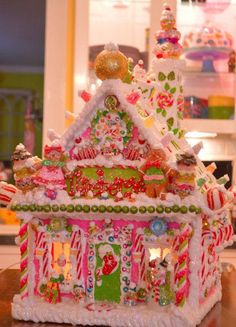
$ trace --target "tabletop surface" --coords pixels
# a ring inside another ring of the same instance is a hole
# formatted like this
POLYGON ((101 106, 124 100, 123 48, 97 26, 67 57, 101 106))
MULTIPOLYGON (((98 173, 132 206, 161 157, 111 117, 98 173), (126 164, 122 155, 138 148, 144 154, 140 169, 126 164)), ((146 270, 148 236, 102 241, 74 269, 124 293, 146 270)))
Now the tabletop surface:
MULTIPOLYGON (((236 327, 236 270, 231 272, 224 272, 222 276, 223 295, 222 302, 216 304, 212 310, 208 314, 199 326, 200 327, 236 327)), ((12 319, 11 314, 11 302, 14 295, 19 292, 19 278, 20 274, 18 270, 8 270, 0 274, 0 327, 57 327, 62 326, 61 324, 47 323, 38 323, 18 321, 12 319)))

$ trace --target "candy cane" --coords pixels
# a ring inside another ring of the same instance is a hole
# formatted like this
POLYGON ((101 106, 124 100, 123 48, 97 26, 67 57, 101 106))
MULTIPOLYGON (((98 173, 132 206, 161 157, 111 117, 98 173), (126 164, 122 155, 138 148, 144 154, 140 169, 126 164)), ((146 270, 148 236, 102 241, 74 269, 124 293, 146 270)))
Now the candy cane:
POLYGON ((212 231, 208 229, 204 229, 202 233, 202 243, 201 241, 202 248, 202 252, 201 263, 202 263, 201 272, 202 286, 205 282, 207 273, 208 273, 208 264, 207 247, 209 242, 208 240, 211 236, 212 238, 212 231))
POLYGON ((20 248, 21 258, 20 269, 21 273, 20 278, 20 289, 21 299, 22 299, 28 296, 28 223, 26 223, 22 220, 21 219, 20 232, 19 230, 20 242, 20 248))
POLYGON ((5 182, 0 182, 0 204, 7 206, 10 202, 15 194, 17 190, 18 189, 14 186, 5 182))
MULTIPOLYGON (((175 237, 173 241, 172 247, 174 252, 177 253, 178 253, 179 249, 179 237, 178 235, 176 236, 175 237)), ((174 282, 176 285, 177 280, 177 276, 178 262, 176 262, 174 268, 174 282)))
POLYGON ((71 243, 71 249, 76 250, 76 259, 75 264, 76 262, 76 269, 75 271, 76 277, 79 281, 80 280, 82 275, 82 249, 81 234, 80 230, 76 230, 72 232, 71 243))
POLYGON ((234 234, 233 226, 230 224, 227 226, 225 226, 225 241, 229 241, 234 234))
POLYGON ((140 266, 140 280, 141 284, 146 281, 146 267, 145 248, 143 244, 143 236, 140 241, 139 252, 141 253, 140 266))
POLYGON ((135 240, 134 243, 134 251, 137 252, 138 252, 140 245, 141 240, 142 238, 142 234, 140 233, 141 234, 136 234, 135 240))
POLYGON ((224 238, 224 234, 222 228, 220 228, 217 230, 215 246, 216 244, 216 246, 220 246, 223 242, 224 238))
POLYGON ((137 255, 138 253, 138 257, 136 260, 137 263, 139 263, 139 271, 138 284, 140 284, 140 285, 146 281, 146 263, 145 248, 143 244, 143 235, 140 233, 139 232, 136 236, 134 244, 134 248, 137 255))
POLYGON ((177 281, 176 302, 177 306, 182 306, 185 304, 189 286, 188 278, 188 261, 189 259, 188 254, 189 242, 192 229, 187 223, 182 223, 180 227, 179 247, 179 251, 178 266, 176 275, 177 281))
POLYGON ((43 232, 39 231, 37 235, 36 246, 36 253, 39 257, 38 258, 40 262, 40 270, 39 274, 41 278, 42 276, 47 278, 49 273, 49 269, 48 265, 49 261, 48 254, 48 247, 47 243, 45 239, 45 232, 43 232))

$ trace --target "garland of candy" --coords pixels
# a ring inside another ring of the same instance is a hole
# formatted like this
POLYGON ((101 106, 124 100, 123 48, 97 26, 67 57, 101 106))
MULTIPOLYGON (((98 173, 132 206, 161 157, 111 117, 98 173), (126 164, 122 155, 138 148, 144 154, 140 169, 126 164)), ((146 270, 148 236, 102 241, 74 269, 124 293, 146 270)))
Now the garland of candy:
POLYGON ((188 278, 189 268, 188 269, 189 262, 189 258, 188 254, 189 248, 189 243, 192 231, 192 227, 187 223, 182 223, 180 226, 179 244, 178 259, 178 267, 176 273, 176 278, 175 278, 177 283, 176 286, 176 305, 179 306, 184 306, 188 294, 189 284, 188 278))
POLYGON ((20 291, 21 299, 22 299, 28 296, 28 223, 25 223, 22 219, 21 221, 19 234, 20 238, 20 248, 21 258, 20 269, 21 273, 20 278, 20 291))

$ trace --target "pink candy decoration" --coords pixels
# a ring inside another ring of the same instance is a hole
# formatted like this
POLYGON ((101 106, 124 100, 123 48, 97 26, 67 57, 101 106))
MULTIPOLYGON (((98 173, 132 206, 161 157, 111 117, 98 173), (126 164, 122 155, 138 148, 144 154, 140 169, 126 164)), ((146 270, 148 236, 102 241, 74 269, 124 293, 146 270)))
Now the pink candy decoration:
POLYGON ((137 92, 133 92, 129 94, 126 98, 127 101, 131 104, 136 104, 137 102, 140 98, 140 94, 137 92))
POLYGON ((160 92, 157 96, 157 104, 161 109, 165 109, 165 110, 172 106, 174 102, 174 100, 173 96, 170 92, 166 91, 162 91, 164 92, 160 92))
POLYGON ((179 229, 179 223, 175 222, 169 222, 167 223, 168 229, 179 229))
POLYGON ((79 95, 86 103, 89 102, 92 96, 90 93, 84 90, 78 92, 79 95))

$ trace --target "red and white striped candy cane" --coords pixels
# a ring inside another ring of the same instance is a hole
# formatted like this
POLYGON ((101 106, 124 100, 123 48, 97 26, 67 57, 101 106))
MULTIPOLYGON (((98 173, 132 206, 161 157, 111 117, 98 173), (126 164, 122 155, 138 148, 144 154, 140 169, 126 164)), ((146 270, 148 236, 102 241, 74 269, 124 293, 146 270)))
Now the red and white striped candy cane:
POLYGON ((28 296, 28 223, 26 223, 22 220, 21 219, 20 232, 19 230, 20 242, 20 248, 21 258, 20 269, 21 273, 20 278, 20 294, 22 299, 28 296))
POLYGON ((78 250, 76 258, 76 262, 77 266, 76 267, 76 271, 77 279, 80 280, 82 276, 82 247, 81 236, 78 243, 78 250))
POLYGON ((40 260, 40 278, 42 277, 46 277, 47 279, 49 272, 49 268, 48 263, 49 265, 48 251, 48 247, 47 243, 45 239, 45 232, 43 232, 39 231, 37 234, 36 247, 36 251, 38 250, 40 251, 39 256, 40 254, 39 262, 40 260))
POLYGON ((212 235, 212 231, 209 229, 204 229, 202 233, 202 239, 201 243, 202 247, 201 268, 201 272, 202 286, 205 282, 208 271, 208 251, 207 253, 208 246, 211 241, 210 242, 212 235))
POLYGON ((17 190, 18 189, 14 186, 5 182, 1 181, 0 184, 0 204, 7 206, 11 201, 17 190))
POLYGON ((155 302, 159 302, 160 298, 160 285, 162 281, 162 279, 160 278, 156 280, 153 284, 154 300, 155 302))
POLYGON ((224 240, 227 241, 229 241, 234 234, 234 232, 232 224, 230 224, 224 227, 225 229, 225 236, 224 240))
POLYGON ((219 246, 223 243, 224 239, 224 232, 222 228, 223 227, 219 228, 218 229, 216 233, 216 238, 215 245, 218 246, 219 246))
MULTIPOLYGON (((174 253, 178 253, 179 249, 179 235, 176 235, 174 238, 172 246, 174 253)), ((175 285, 177 281, 177 276, 178 264, 179 266, 178 262, 176 262, 174 268, 174 281, 175 285)))
POLYGON ((79 281, 81 279, 82 275, 82 253, 83 255, 81 237, 81 232, 80 230, 76 230, 72 232, 71 241, 71 249, 77 250, 76 251, 76 263, 75 261, 76 267, 76 277, 79 281))
POLYGON ((192 227, 187 223, 182 223, 180 226, 179 244, 178 259, 178 266, 176 274, 177 285, 176 296, 176 303, 178 306, 182 306, 185 304, 188 293, 189 285, 188 277, 189 261, 189 257, 188 253, 189 247, 189 242, 192 230, 192 227))
POLYGON ((137 233, 134 241, 134 252, 138 252, 139 251, 140 243, 142 238, 142 234, 141 233, 137 233))
POLYGON ((134 244, 135 252, 140 255, 139 260, 139 277, 138 284, 143 284, 146 280, 146 263, 145 248, 143 244, 143 235, 140 233, 136 235, 136 236, 134 244))

